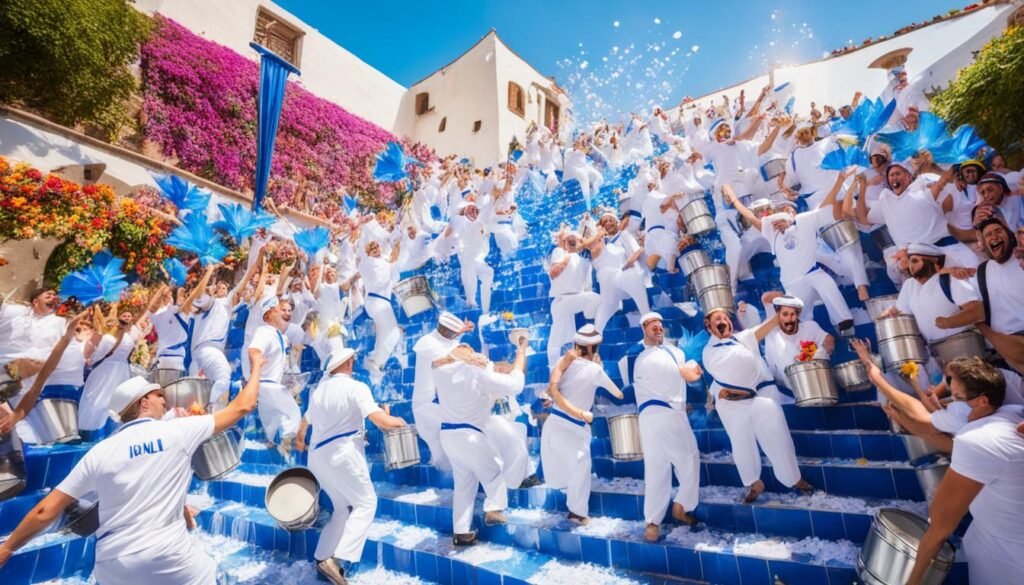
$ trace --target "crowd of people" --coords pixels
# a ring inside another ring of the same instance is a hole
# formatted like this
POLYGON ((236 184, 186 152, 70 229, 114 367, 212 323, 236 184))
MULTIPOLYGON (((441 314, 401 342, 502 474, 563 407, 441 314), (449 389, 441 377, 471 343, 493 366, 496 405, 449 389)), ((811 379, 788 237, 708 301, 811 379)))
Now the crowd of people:
POLYGON ((337 584, 359 559, 377 504, 362 441, 365 418, 384 431, 408 424, 377 404, 369 387, 379 385, 387 362, 404 347, 393 296, 396 283, 456 256, 467 314, 480 310, 476 323, 441 310, 434 330, 416 339, 411 414, 436 466, 454 474, 453 539, 457 546, 474 544, 473 517, 477 491, 483 486, 485 523, 504 523, 509 489, 540 484, 521 426, 494 412, 495 401, 513 402, 525 385, 527 341, 519 338, 513 363, 496 363, 459 338, 491 323, 495 263, 511 260, 528 234, 515 198, 546 195, 575 182, 589 211, 555 231, 545 267, 550 284, 550 332, 546 345, 550 415, 541 434, 540 464, 546 485, 567 490, 568 520, 587 525, 591 484, 590 426, 599 389, 620 400, 624 394, 602 367, 601 345, 610 320, 632 299, 644 338, 631 375, 644 451, 644 538, 657 542, 666 515, 685 525, 697 524, 700 453, 687 416, 687 385, 703 380, 729 439, 748 505, 763 493, 761 450, 779 483, 808 494, 816 489, 802 476, 782 405, 794 402, 785 370, 810 346, 810 359, 829 359, 839 342, 853 344, 892 419, 952 455, 952 464, 931 505, 931 521, 909 583, 918 584, 929 561, 969 509, 974 520, 963 542, 973 583, 1001 583, 1006 575, 1023 574, 1024 528, 1024 406, 1020 374, 1024 361, 1024 222, 1021 175, 989 148, 951 166, 937 166, 928 150, 897 160, 885 135, 916 132, 929 101, 908 84, 904 70, 893 70, 882 98, 892 111, 875 132, 852 140, 866 155, 867 165, 827 168, 825 157, 851 144, 843 125, 864 105, 858 92, 846 106, 816 108, 801 116, 769 86, 751 103, 743 96, 700 106, 691 101, 619 124, 600 123, 565 142, 548 128, 532 127, 508 162, 483 169, 453 157, 412 169, 409 204, 398 214, 353 214, 332 226, 331 246, 274 272, 267 245, 286 236, 263 228, 250 239, 245 273, 236 276, 216 263, 194 268, 188 285, 155 287, 145 307, 93 306, 69 318, 58 316, 58 291, 39 287, 24 306, 7 302, 0 310, 0 379, 20 389, 0 411, 0 431, 38 442, 29 414, 40 397, 73 396, 84 437, 100 441, 0 547, 0 566, 74 500, 95 491, 101 504, 95 575, 103 584, 129 582, 142 570, 160 583, 212 583, 213 565, 182 536, 191 513, 184 505, 192 455, 202 441, 256 409, 267 441, 286 455, 309 449, 309 465, 335 505, 315 552, 318 572, 337 584), (684 255, 714 239, 721 240, 732 293, 752 277, 751 258, 770 253, 779 269, 781 290, 764 292, 761 304, 708 307, 703 317, 709 340, 700 355, 688 355, 666 338, 665 316, 652 310, 648 290, 656 273, 685 271, 684 255), (867 343, 854 338, 859 305, 851 308, 841 287, 853 287, 860 302, 871 300, 873 268, 897 285, 899 298, 880 317, 910 315, 931 347, 964 331, 979 332, 992 354, 927 364, 911 375, 879 371, 867 343), (133 374, 129 360, 137 345, 155 332, 153 367, 204 376, 212 381, 210 414, 165 408, 161 387, 133 374), (316 353, 324 373, 304 413, 282 380, 297 369, 306 346, 316 353), (243 321, 242 390, 231 400, 233 368, 224 351, 231 326, 243 321), (716 230, 689 234, 684 207, 708 195, 716 230), (374 346, 364 357, 350 347, 353 322, 363 312, 373 322, 374 346), (855 237, 836 250, 827 245, 822 233, 853 221, 855 237), (593 206, 607 198, 606 180, 632 168, 630 183, 614 193, 619 205, 593 206), (879 242, 885 269, 866 258, 859 234, 879 242), (819 300, 828 313, 829 332, 812 318, 819 300), (358 362, 369 374, 370 386, 353 377, 358 362), (580 312, 589 324, 575 327, 580 312))

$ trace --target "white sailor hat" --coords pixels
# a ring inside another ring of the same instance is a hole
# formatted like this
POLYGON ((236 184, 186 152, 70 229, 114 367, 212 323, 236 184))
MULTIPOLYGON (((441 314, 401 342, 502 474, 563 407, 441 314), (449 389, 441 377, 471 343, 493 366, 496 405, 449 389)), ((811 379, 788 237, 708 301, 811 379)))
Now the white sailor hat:
POLYGON ((260 308, 261 314, 265 315, 269 311, 278 306, 279 301, 276 295, 270 295, 261 300, 260 304, 260 308))
POLYGON ((355 356, 355 349, 344 347, 334 351, 327 357, 326 364, 324 371, 329 373, 333 371, 355 356))
POLYGON ((804 307, 804 302, 800 299, 796 297, 787 295, 783 295, 775 298, 772 303, 776 308, 787 307, 796 309, 797 311, 801 311, 804 307))
POLYGON ((920 243, 916 242, 914 243, 910 243, 907 247, 907 251, 908 255, 921 255, 928 256, 943 257, 947 254, 939 247, 929 243, 920 243))
POLYGON ((655 320, 664 320, 661 314, 652 311, 645 314, 641 317, 640 322, 640 328, 644 327, 648 322, 655 320))
POLYGON ((714 133, 719 126, 726 125, 731 128, 732 124, 724 118, 721 117, 714 120, 711 124, 709 128, 709 132, 714 133))
POLYGON ((441 313, 438 320, 438 324, 454 332, 458 332, 462 330, 463 325, 463 321, 455 315, 446 311, 441 313))
POLYGON ((798 209, 796 202, 792 201, 787 198, 781 198, 773 201, 772 206, 773 210, 778 210, 784 207, 789 207, 794 209, 798 209))
POLYGON ((752 201, 749 208, 762 207, 767 206, 772 208, 773 204, 772 199, 764 198, 759 198, 759 199, 752 201))
POLYGON ((612 218, 618 221, 618 215, 615 210, 606 207, 600 209, 599 218, 600 220, 607 216, 612 218))
POLYGON ((590 346, 600 344, 603 340, 603 336, 597 331, 595 326, 591 324, 586 324, 579 328, 574 337, 574 343, 581 346, 590 346))
POLYGON ((213 297, 206 292, 198 297, 193 301, 193 307, 200 311, 205 311, 209 310, 212 306, 213 302, 213 297))
POLYGON ((162 389, 159 384, 153 383, 140 376, 135 376, 119 384, 114 390, 109 402, 109 410, 112 417, 119 421, 122 412, 135 402, 151 392, 162 389))

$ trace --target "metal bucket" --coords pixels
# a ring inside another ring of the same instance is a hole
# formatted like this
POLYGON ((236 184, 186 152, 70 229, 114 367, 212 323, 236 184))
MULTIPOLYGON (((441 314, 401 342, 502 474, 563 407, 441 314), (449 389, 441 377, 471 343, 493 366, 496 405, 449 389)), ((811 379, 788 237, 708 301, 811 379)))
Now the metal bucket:
POLYGON ((984 358, 987 354, 984 337, 975 329, 968 329, 957 334, 933 341, 930 346, 931 354, 943 369, 951 361, 959 357, 980 357, 984 358))
POLYGON ((705 251, 699 248, 696 248, 681 255, 679 259, 680 268, 684 275, 688 277, 697 270, 703 267, 711 264, 711 260, 705 251))
POLYGON ((191 463, 196 476, 205 481, 215 480, 231 472, 240 465, 242 452, 240 431, 233 427, 221 433, 216 434, 205 440, 193 454, 191 463))
POLYGON ((639 427, 639 414, 632 413, 614 416, 608 419, 608 426, 612 449, 612 458, 621 461, 636 461, 643 458, 643 452, 639 427))
POLYGON ((698 295, 702 290, 718 285, 730 286, 730 278, 729 267, 724 264, 709 264, 696 270, 689 276, 691 284, 698 295))
MULTIPOLYGON (((920 541, 929 526, 927 520, 905 511, 893 508, 883 508, 877 512, 858 559, 858 576, 868 585, 902 585, 906 582, 915 564, 917 551, 920 541)), ((950 543, 946 541, 926 571, 922 583, 926 585, 941 585, 949 572, 955 559, 955 551, 950 543)))
POLYGON ((266 490, 265 505, 267 512, 277 521, 278 525, 288 531, 300 531, 314 525, 319 513, 319 499, 320 487, 315 475, 308 469, 303 467, 289 468, 275 476, 266 490))
POLYGON ((832 371, 829 361, 820 359, 815 359, 810 361, 791 364, 784 369, 789 381, 789 387, 793 391, 797 406, 803 407, 810 406, 831 406, 838 402, 838 388, 832 375, 832 371))
POLYGON ((69 532, 80 536, 87 537, 95 533, 98 529, 100 524, 99 515, 99 502, 80 499, 75 501, 66 508, 64 514, 64 526, 61 528, 61 532, 69 532))
POLYGON ((946 457, 941 457, 932 463, 916 466, 915 470, 922 492, 929 503, 930 503, 951 462, 946 457))
POLYGON ((302 373, 286 373, 282 375, 281 384, 294 396, 295 396, 302 392, 306 387, 313 372, 304 372, 302 373))
POLYGON ((702 311, 706 314, 715 309, 723 309, 732 312, 734 304, 734 299, 730 285, 717 285, 701 291, 698 297, 702 311))
MULTIPOLYGON (((838 365, 833 367, 833 375, 846 392, 856 392, 868 390, 873 386, 869 378, 867 368, 858 358, 838 365)), ((880 362, 880 359, 875 359, 876 363, 880 362)), ((879 358, 876 354, 872 358, 879 358)))
POLYGON ((688 196, 680 212, 686 227, 686 232, 691 235, 697 236, 711 231, 717 228, 713 217, 702 194, 688 196))
POLYGON ((405 468, 419 464, 421 460, 416 430, 414 424, 386 431, 383 438, 385 455, 385 467, 387 471, 405 468))
POLYGON ((848 219, 838 221, 822 229, 820 236, 832 250, 837 252, 842 249, 854 244, 859 243, 859 233, 853 221, 848 219))
POLYGON ((163 388, 187 376, 187 373, 183 370, 164 368, 156 368, 151 370, 147 373, 146 378, 149 382, 158 384, 163 388))
POLYGON ((877 321, 884 312, 895 305, 899 295, 882 295, 884 296, 872 297, 865 301, 866 310, 872 321, 877 321))
POLYGON ((930 456, 938 454, 939 450, 923 439, 914 435, 900 432, 899 436, 903 444, 908 456, 908 461, 913 464, 922 460, 930 456))
POLYGON ((188 409, 194 404, 198 404, 204 408, 208 407, 213 385, 213 381, 205 378, 187 377, 178 380, 163 388, 167 409, 172 410, 178 407, 188 409))
POLYGON ((787 159, 783 158, 769 160, 760 167, 760 173, 763 180, 767 182, 774 179, 785 170, 787 159))
POLYGON ((920 336, 920 331, 914 317, 907 315, 898 315, 880 319, 875 322, 875 326, 876 336, 880 343, 884 339, 889 339, 907 336, 920 336))
POLYGON ((26 472, 23 445, 15 429, 9 433, 0 435, 0 502, 17 496, 26 486, 26 472))
POLYGON ((895 246, 895 242, 892 238, 887 226, 883 225, 870 233, 874 241, 880 250, 884 251, 888 248, 895 246))
POLYGON ((78 425, 78 404, 72 400, 55 398, 40 400, 25 418, 35 432, 40 444, 66 443, 81 440, 78 425))
POLYGON ((928 359, 928 349, 913 317, 904 315, 900 315, 880 319, 875 322, 876 336, 878 341, 879 351, 882 357, 884 368, 887 372, 896 372, 904 363, 911 362, 925 363, 928 359))
POLYGON ((8 380, 0 384, 0 404, 8 401, 12 399, 20 392, 22 385, 20 381, 14 380, 8 380))
POLYGON ((421 275, 417 275, 400 281, 395 285, 394 291, 400 302, 407 317, 411 317, 420 313, 430 310, 434 305, 432 292, 427 278, 421 275))

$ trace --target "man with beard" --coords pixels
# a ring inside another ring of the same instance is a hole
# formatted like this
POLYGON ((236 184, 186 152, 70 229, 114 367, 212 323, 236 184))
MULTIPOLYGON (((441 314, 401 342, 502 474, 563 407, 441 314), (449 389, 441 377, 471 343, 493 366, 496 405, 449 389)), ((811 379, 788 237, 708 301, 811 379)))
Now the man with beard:
POLYGON ((1018 196, 1014 196, 1005 178, 998 173, 990 172, 982 176, 977 185, 977 199, 979 210, 972 215, 975 224, 986 219, 993 214, 995 209, 998 209, 1008 227, 1014 231, 1020 228, 1024 222, 1021 200, 1018 196))
POLYGON ((246 348, 251 357, 258 354, 265 365, 260 378, 260 396, 258 406, 258 413, 267 441, 276 444, 284 457, 289 455, 300 424, 301 413, 296 402, 288 390, 281 383, 289 347, 284 335, 288 325, 284 317, 285 311, 275 295, 262 300, 256 309, 262 315, 264 324, 257 329, 250 344, 246 348))
POLYGON ((575 314, 583 312, 587 319, 594 319, 599 301, 599 294, 587 290, 586 284, 590 276, 590 262, 582 257, 583 243, 579 234, 573 231, 568 233, 560 232, 555 235, 556 245, 548 258, 548 273, 551 283, 550 287, 551 307, 551 327, 548 339, 547 350, 549 369, 553 370, 558 362, 562 346, 572 341, 575 328, 575 314))
POLYGON ((693 526, 698 522, 691 512, 698 506, 700 471, 700 453, 686 414, 686 384, 701 379, 702 371, 695 362, 687 362, 683 351, 665 343, 664 329, 661 314, 652 312, 644 315, 639 322, 644 334, 644 349, 636 359, 633 376, 639 413, 639 429, 644 449, 644 514, 646 525, 644 536, 648 542, 656 542, 660 535, 660 526, 668 507, 673 471, 680 485, 671 507, 672 517, 678 522, 693 526))
MULTIPOLYGON (((791 296, 780 296, 772 299, 772 305, 778 317, 779 326, 771 330, 765 338, 765 358, 777 385, 788 387, 789 381, 785 371, 788 366, 799 361, 806 343, 814 344, 815 350, 809 359, 828 359, 835 348, 834 338, 823 330, 813 319, 801 320, 801 315, 805 304, 798 298, 791 296)), ((776 398, 782 404, 791 404, 794 400, 780 392, 776 398)), ((764 395, 771 392, 771 388, 763 388, 760 393, 764 395)))
POLYGON ((0 308, 0 352, 0 361, 8 362, 0 370, 0 380, 27 380, 26 386, 31 385, 31 378, 40 370, 50 350, 61 337, 64 330, 65 319, 55 314, 59 301, 55 291, 50 288, 42 287, 30 292, 28 306, 5 302, 0 308))
POLYGON ((950 235, 945 214, 953 210, 953 203, 948 197, 938 200, 953 177, 952 168, 944 174, 936 182, 926 185, 923 180, 915 180, 911 168, 901 163, 893 162, 885 169, 886 188, 870 208, 864 196, 856 203, 856 220, 862 224, 885 224, 896 246, 902 248, 914 242, 930 243, 942 248, 948 265, 971 267, 977 266, 977 257, 971 250, 950 235))
POLYGON ((759 352, 759 343, 778 323, 780 317, 776 316, 755 327, 734 334, 733 325, 730 314, 725 309, 717 309, 705 316, 705 327, 711 336, 704 349, 702 364, 713 380, 710 389, 715 405, 732 445, 733 457, 743 484, 749 490, 743 502, 748 504, 757 500, 766 487, 761 479, 762 464, 759 448, 763 450, 770 460, 775 477, 782 484, 808 494, 814 489, 801 475, 796 456, 794 444, 782 408, 776 400, 760 394, 760 389, 775 385, 768 378, 767 369, 759 352))

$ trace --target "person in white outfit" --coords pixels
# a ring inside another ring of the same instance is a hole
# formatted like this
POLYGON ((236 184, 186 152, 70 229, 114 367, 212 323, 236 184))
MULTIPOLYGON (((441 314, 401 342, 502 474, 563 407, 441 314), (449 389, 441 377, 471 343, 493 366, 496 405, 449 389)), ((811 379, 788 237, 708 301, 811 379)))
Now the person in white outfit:
POLYGON ((554 404, 541 436, 541 458, 545 483, 548 487, 567 490, 568 521, 583 525, 589 524, 589 501, 591 490, 591 424, 593 420, 592 410, 597 389, 602 388, 617 399, 623 399, 623 394, 603 369, 599 354, 599 346, 603 338, 593 325, 587 324, 580 328, 574 337, 574 347, 563 355, 552 372, 547 391, 554 404))
MULTIPOLYGON (((773 376, 777 386, 789 387, 790 383, 785 370, 788 366, 803 360, 802 356, 810 349, 805 350, 804 343, 814 344, 815 352, 807 354, 807 359, 828 360, 835 348, 834 338, 823 330, 813 319, 801 320, 804 304, 799 298, 791 296, 779 296, 772 299, 771 306, 778 317, 779 326, 768 333, 764 340, 765 360, 773 376)), ((793 403, 793 399, 780 393, 777 398, 781 405, 793 403)), ((760 393, 770 392, 769 388, 763 388, 760 393)))
POLYGON ((231 318, 231 299, 227 297, 216 298, 206 292, 206 286, 215 269, 215 265, 210 265, 196 287, 186 299, 180 310, 185 315, 194 315, 194 327, 192 341, 192 361, 190 375, 196 376, 201 370, 213 383, 210 400, 215 405, 221 401, 221 397, 226 396, 230 386, 231 368, 225 354, 226 339, 231 318))
POLYGON ((678 522, 693 526, 698 521, 691 514, 698 504, 700 475, 700 452, 686 413, 686 383, 695 382, 701 378, 702 372, 699 365, 692 361, 688 362, 683 350, 665 343, 665 333, 661 315, 653 312, 643 316, 639 322, 644 334, 644 349, 636 359, 633 378, 639 412, 639 426, 644 452, 644 514, 646 525, 644 536, 648 542, 656 542, 660 535, 660 525, 668 509, 673 471, 680 486, 672 503, 672 517, 678 522))
POLYGON ((461 277, 466 297, 466 302, 469 307, 476 307, 477 286, 480 285, 480 306, 483 313, 489 313, 490 307, 494 270, 485 261, 489 250, 490 234, 476 204, 470 200, 457 205, 457 215, 453 217, 443 236, 449 238, 455 236, 458 240, 458 254, 460 263, 461 277))
POLYGON ((267 441, 272 444, 277 444, 282 454, 287 457, 292 447, 300 424, 301 412, 294 398, 286 387, 281 384, 286 365, 289 346, 284 334, 288 325, 282 316, 283 312, 276 296, 266 297, 256 309, 263 318, 264 325, 258 327, 251 342, 246 348, 251 361, 254 355, 260 355, 265 364, 260 380, 260 398, 258 408, 258 413, 267 441))
POLYGON ((562 178, 563 184, 574 179, 578 181, 588 210, 591 206, 591 196, 598 191, 603 183, 603 178, 601 174, 587 159, 587 146, 582 136, 576 140, 573 147, 565 152, 563 177, 562 178))
POLYGON ((379 383, 383 376, 383 368, 401 339, 401 333, 391 302, 391 293, 393 286, 394 265, 400 253, 401 245, 400 241, 392 249, 390 259, 382 258, 382 246, 376 241, 369 241, 365 247, 365 255, 360 260, 358 266, 366 291, 365 308, 374 325, 375 341, 374 348, 367 361, 367 366, 374 384, 379 383))
POLYGON ((598 228, 592 237, 584 241, 584 246, 592 253, 592 262, 600 289, 599 297, 600 301, 595 316, 595 326, 599 332, 603 332, 608 321, 621 308, 623 299, 630 298, 634 300, 641 315, 651 312, 645 282, 645 273, 638 263, 644 252, 629 231, 620 231, 618 219, 614 213, 606 211, 601 215, 598 228))
POLYGON ((18 549, 58 519, 65 509, 78 499, 94 493, 98 496, 99 518, 93 574, 98 582, 108 585, 137 585, 141 578, 151 585, 215 585, 216 565, 188 534, 183 509, 188 489, 193 477, 191 458, 205 440, 231 427, 256 407, 261 358, 257 355, 252 361, 253 377, 234 400, 216 414, 161 420, 166 413, 166 405, 161 388, 140 377, 132 378, 116 387, 110 401, 110 409, 124 424, 117 432, 88 451, 63 481, 40 501, 26 516, 0 548, 0 566, 4 565, 18 549))
POLYGON ((547 343, 547 353, 549 369, 554 369, 564 345, 572 341, 576 314, 582 312, 587 319, 595 318, 600 296, 586 288, 587 280, 590 276, 590 262, 580 256, 583 246, 582 237, 576 232, 560 232, 555 235, 556 245, 548 258, 547 269, 551 283, 549 293, 551 299, 551 327, 547 343))
POLYGON ((439 317, 436 329, 418 339, 412 348, 416 356, 412 400, 412 411, 418 434, 427 444, 431 454, 430 464, 444 470, 450 470, 451 466, 440 442, 441 413, 437 398, 436 384, 433 375, 433 361, 451 353, 458 345, 458 338, 464 333, 473 330, 473 323, 463 320, 448 312, 443 312, 439 317))
POLYGON ((309 425, 313 428, 310 444, 309 466, 332 502, 333 510, 330 519, 321 531, 314 555, 317 571, 335 585, 346 585, 345 574, 351 565, 359 561, 376 511, 377 500, 365 455, 365 418, 383 431, 405 427, 404 419, 392 416, 375 402, 368 386, 352 378, 355 350, 343 347, 327 357, 326 376, 310 395, 309 406, 301 423, 296 441, 296 450, 306 449, 304 438, 309 425))
POLYGON ((507 374, 496 372, 492 364, 486 357, 476 353, 468 346, 461 345, 447 355, 434 361, 434 374, 442 417, 441 444, 452 465, 454 478, 453 515, 453 543, 457 546, 473 545, 476 541, 476 534, 471 530, 474 504, 481 484, 485 492, 484 509, 484 522, 489 525, 506 523, 503 513, 508 503, 507 488, 502 461, 495 446, 483 432, 496 399, 517 394, 523 387, 527 343, 524 337, 519 345, 512 371, 507 374))
POLYGON ((157 335, 157 354, 156 368, 176 370, 187 372, 191 366, 192 356, 192 337, 194 329, 194 319, 190 316, 182 316, 180 308, 184 300, 184 289, 179 288, 175 294, 168 286, 157 296, 157 302, 162 306, 150 315, 149 319, 157 335), (179 302, 174 303, 176 295, 179 302))
POLYGON ((705 316, 705 327, 711 336, 703 351, 703 366, 713 379, 710 391, 732 447, 733 458, 743 484, 749 490, 743 503, 753 503, 766 488, 761 478, 762 465, 759 447, 765 452, 771 462, 774 475, 781 484, 808 493, 814 489, 800 474, 794 444, 781 405, 772 398, 760 395, 759 390, 775 384, 768 379, 767 369, 759 352, 759 343, 778 322, 778 316, 769 319, 756 328, 744 330, 734 335, 731 317, 725 310, 717 309, 705 316))

